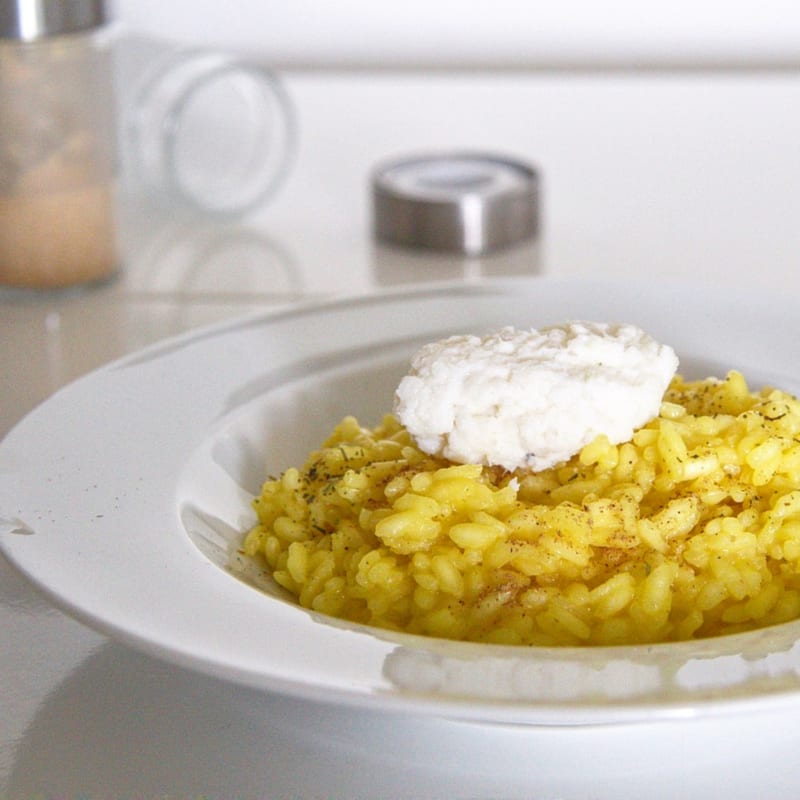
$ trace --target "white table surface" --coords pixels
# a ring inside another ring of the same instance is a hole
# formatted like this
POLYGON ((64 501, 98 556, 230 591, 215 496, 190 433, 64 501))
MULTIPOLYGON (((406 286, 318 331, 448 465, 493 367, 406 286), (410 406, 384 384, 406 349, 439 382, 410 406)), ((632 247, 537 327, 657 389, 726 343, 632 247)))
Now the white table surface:
MULTIPOLYGON (((109 285, 84 292, 0 297, 0 435, 65 382, 150 342, 218 320, 315 298, 359 294, 410 283, 459 278, 473 282, 508 273, 643 275, 743 284, 800 294, 800 77, 786 73, 612 74, 343 74, 306 72, 284 76, 301 124, 300 149, 289 179, 274 203, 234 225, 193 218, 122 191, 120 229, 125 255, 122 275, 109 285), (481 261, 419 257, 375 246, 370 238, 368 173, 376 161, 402 153, 450 147, 485 148, 528 158, 538 164, 544 180, 543 233, 540 243, 481 261)), ((742 797, 792 796, 800 792, 799 731, 794 715, 778 710, 717 721, 696 719, 595 729, 496 727, 341 708, 247 691, 153 660, 87 629, 48 604, 0 559, 0 798, 517 798, 742 797)))

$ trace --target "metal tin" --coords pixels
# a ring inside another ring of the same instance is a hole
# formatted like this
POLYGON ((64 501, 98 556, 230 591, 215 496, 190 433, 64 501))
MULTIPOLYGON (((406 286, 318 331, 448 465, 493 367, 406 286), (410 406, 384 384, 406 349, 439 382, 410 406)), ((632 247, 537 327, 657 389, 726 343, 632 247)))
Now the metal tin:
POLYGON ((539 179, 534 168, 519 161, 484 153, 459 152, 450 154, 424 155, 392 162, 378 167, 373 174, 373 207, 375 236, 380 240, 397 245, 477 256, 513 245, 536 236, 538 229, 539 179))
POLYGON ((32 41, 53 36, 77 33, 101 27, 109 20, 105 0, 0 0, 0 39, 8 39, 20 41, 32 41))

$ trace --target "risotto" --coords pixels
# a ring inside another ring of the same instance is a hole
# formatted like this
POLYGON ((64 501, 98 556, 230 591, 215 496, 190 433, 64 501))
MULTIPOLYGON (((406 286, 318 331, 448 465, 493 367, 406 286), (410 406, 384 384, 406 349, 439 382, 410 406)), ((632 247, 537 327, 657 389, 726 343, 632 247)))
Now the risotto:
POLYGON ((677 641, 749 630, 800 617, 800 401, 778 389, 751 391, 742 375, 732 371, 726 378, 688 382, 676 375, 666 393, 658 416, 635 431, 631 440, 614 446, 601 435, 565 463, 537 472, 454 463, 423 453, 391 414, 372 430, 346 417, 302 468, 292 468, 265 483, 254 504, 259 523, 245 536, 244 554, 264 561, 274 577, 302 606, 321 613, 377 627, 450 639, 518 645, 607 645, 677 641))

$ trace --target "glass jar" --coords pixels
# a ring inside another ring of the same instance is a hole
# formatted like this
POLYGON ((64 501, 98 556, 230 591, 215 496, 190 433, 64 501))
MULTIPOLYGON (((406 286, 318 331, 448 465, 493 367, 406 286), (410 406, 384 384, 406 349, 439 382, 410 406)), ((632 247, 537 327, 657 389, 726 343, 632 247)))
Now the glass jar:
POLYGON ((293 105, 278 75, 267 66, 235 53, 178 44, 152 38, 131 35, 117 38, 115 45, 122 168, 126 191, 147 197, 170 209, 188 209, 207 217, 230 219, 241 217, 270 201, 289 173, 296 147, 297 126, 293 105))
POLYGON ((51 289, 104 281, 118 268, 114 217, 115 133, 113 85, 105 0, 0 0, 0 285, 32 289, 51 289))

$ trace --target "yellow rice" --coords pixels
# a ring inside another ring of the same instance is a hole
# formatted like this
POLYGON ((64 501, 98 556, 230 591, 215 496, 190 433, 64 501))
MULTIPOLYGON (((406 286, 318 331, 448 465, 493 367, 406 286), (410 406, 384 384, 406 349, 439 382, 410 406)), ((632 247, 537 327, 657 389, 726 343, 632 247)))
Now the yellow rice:
POLYGON ((800 401, 773 388, 751 393, 742 375, 732 371, 725 379, 688 382, 676 376, 665 395, 659 416, 635 432, 631 441, 614 446, 601 436, 564 464, 536 474, 452 463, 423 454, 395 418, 389 415, 372 431, 348 416, 301 469, 293 468, 266 482, 254 505, 259 522, 244 539, 245 554, 265 561, 273 576, 301 605, 321 613, 382 628, 451 639, 520 645, 605 645, 683 640, 748 630, 800 618, 800 401))

